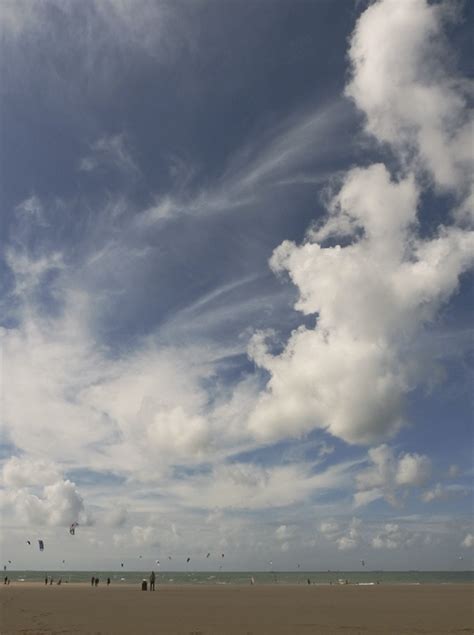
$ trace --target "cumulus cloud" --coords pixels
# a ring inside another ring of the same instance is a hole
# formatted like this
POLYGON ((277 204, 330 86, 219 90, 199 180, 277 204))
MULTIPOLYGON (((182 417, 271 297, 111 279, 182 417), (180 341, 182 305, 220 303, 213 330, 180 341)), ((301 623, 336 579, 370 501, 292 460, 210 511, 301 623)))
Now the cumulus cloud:
POLYGON ((57 465, 48 460, 40 459, 22 459, 13 455, 3 466, 2 473, 4 485, 11 488, 34 487, 41 485, 52 485, 60 479, 60 471, 57 465))
POLYGON ((402 487, 418 487, 426 483, 431 474, 431 461, 426 455, 403 453, 396 457, 392 448, 384 444, 367 451, 371 463, 370 467, 358 473, 356 477, 356 486, 359 491, 354 495, 354 502, 356 506, 361 506, 383 497, 392 505, 398 505, 397 491, 402 487))
MULTIPOLYGON (((474 235, 455 228, 443 229, 434 240, 419 240, 409 230, 415 217, 416 189, 412 178, 394 184, 384 166, 376 165, 369 168, 350 172, 334 202, 335 213, 329 219, 330 230, 351 232, 353 242, 346 246, 325 247, 310 238, 301 246, 285 241, 273 254, 271 265, 274 270, 287 272, 299 291, 299 300, 294 307, 304 314, 317 316, 316 328, 302 327, 292 333, 283 353, 272 356, 262 336, 255 337, 249 351, 252 359, 270 374, 270 379, 250 422, 250 427, 256 435, 271 439, 300 434, 319 426, 350 443, 370 443, 394 435, 404 423, 404 401, 414 385, 423 380, 422 363, 410 346, 420 329, 434 318, 439 307, 456 291, 460 275, 471 265, 474 246, 474 235), (357 239, 359 223, 365 233, 357 239), (346 224, 344 216, 350 217, 355 222, 346 224)), ((317 234, 326 233, 327 224, 317 234)))
POLYGON ((334 521, 326 521, 320 524, 320 531, 325 538, 337 545, 338 550, 343 551, 349 551, 357 547, 361 543, 362 539, 361 531, 362 527, 362 520, 354 517, 349 522, 342 525, 334 521))
POLYGON ((372 540, 371 544, 374 549, 396 549, 400 547, 404 537, 398 524, 391 523, 387 523, 384 528, 384 530, 376 535, 372 540))
MULTIPOLYGON (((416 339, 435 319, 440 308, 457 292, 460 276, 473 265, 474 233, 455 225, 440 226, 436 235, 425 239, 418 231, 417 210, 424 183, 419 177, 418 164, 430 171, 436 185, 451 189, 461 201, 470 186, 466 164, 467 122, 467 107, 456 81, 448 81, 445 71, 429 73, 424 61, 443 69, 444 58, 432 39, 442 29, 440 10, 422 0, 400 3, 393 0, 382 0, 369 7, 360 17, 351 42, 352 79, 346 91, 366 115, 368 131, 390 147, 403 164, 402 172, 393 176, 383 163, 350 170, 328 205, 328 216, 322 225, 311 228, 301 246, 287 240, 274 251, 270 264, 274 272, 287 274, 300 293, 295 309, 316 319, 315 328, 301 327, 293 332, 281 354, 271 354, 266 334, 256 335, 248 351, 254 362, 271 376, 249 421, 249 428, 257 437, 270 440, 300 435, 319 427, 350 443, 371 444, 394 436, 406 422, 404 405, 411 391, 434 375, 435 361, 417 352, 416 339), (417 162, 408 161, 416 150, 417 162)), ((414 463, 407 457, 398 478, 412 478, 409 472, 414 463)))
POLYGON ((87 520, 85 512, 83 499, 73 482, 63 478, 59 469, 49 461, 12 457, 3 465, 3 483, 6 489, 4 500, 20 518, 31 524, 56 526, 67 525, 80 519, 87 520))
POLYGON ((397 484, 401 485, 420 486, 424 484, 429 478, 431 474, 431 461, 427 456, 416 454, 408 454, 402 455, 398 462, 397 471, 395 479, 397 484))
POLYGON ((461 546, 466 548, 470 548, 474 547, 474 534, 470 533, 468 533, 463 540, 461 544, 461 546))
POLYGON ((452 498, 458 496, 464 496, 469 493, 469 489, 459 484, 444 485, 438 482, 434 487, 424 492, 421 497, 424 502, 431 502, 435 500, 444 500, 452 498))
POLYGON ((410 164, 414 162, 429 172, 438 187, 455 191, 461 198, 469 192, 472 169, 472 113, 468 106, 469 83, 454 74, 451 61, 453 57, 443 33, 444 23, 450 17, 447 3, 432 4, 424 0, 411 0, 401 3, 396 0, 383 0, 373 4, 360 16, 352 37, 349 53, 352 66, 352 78, 345 92, 366 115, 366 129, 380 141, 390 144, 410 164))

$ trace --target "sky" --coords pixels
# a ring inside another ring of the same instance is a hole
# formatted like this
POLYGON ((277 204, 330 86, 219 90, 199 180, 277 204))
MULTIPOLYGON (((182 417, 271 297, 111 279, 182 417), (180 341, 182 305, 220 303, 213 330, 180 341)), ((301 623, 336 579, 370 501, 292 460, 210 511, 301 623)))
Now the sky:
POLYGON ((471 39, 474 5, 468 2, 309 0, 163 2, 159 0, 2 0, 1 5, 1 216, 0 307, 2 344, 0 469, 1 561, 16 569, 77 569, 143 569, 160 560, 163 568, 213 570, 224 564, 230 570, 294 570, 301 562, 307 570, 366 569, 470 569, 473 564, 473 285, 474 243, 471 39))

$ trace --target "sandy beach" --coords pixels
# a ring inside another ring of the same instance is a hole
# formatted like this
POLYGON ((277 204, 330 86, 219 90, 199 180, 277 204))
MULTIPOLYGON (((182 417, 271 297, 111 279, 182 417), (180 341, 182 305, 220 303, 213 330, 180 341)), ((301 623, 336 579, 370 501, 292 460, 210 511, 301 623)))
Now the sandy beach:
POLYGON ((138 587, 118 586, 92 588, 86 584, 67 584, 52 587, 34 583, 22 583, 1 588, 1 634, 51 634, 64 633, 192 635, 311 635, 354 634, 392 635, 413 634, 445 635, 453 633, 474 634, 473 585, 301 586, 202 586, 159 587, 155 592, 142 592, 138 587))

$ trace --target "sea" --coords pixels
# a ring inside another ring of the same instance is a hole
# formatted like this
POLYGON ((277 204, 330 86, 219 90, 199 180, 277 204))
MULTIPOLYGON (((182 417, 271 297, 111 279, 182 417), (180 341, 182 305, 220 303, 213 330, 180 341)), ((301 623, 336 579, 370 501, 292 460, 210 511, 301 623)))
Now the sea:
MULTIPOLYGON (((307 585, 308 581, 315 585, 346 584, 366 585, 377 584, 457 584, 474 582, 474 571, 323 571, 302 571, 254 572, 250 571, 228 572, 219 571, 187 572, 159 571, 155 570, 157 584, 172 585, 247 585, 251 584, 280 585, 307 585)), ((31 582, 44 582, 46 576, 53 579, 53 585, 60 579, 62 583, 71 583, 90 582, 92 577, 99 578, 99 584, 104 584, 109 577, 112 585, 140 584, 143 579, 148 580, 151 571, 69 571, 65 570, 47 571, 22 571, 8 570, 3 573, 12 583, 31 582)))

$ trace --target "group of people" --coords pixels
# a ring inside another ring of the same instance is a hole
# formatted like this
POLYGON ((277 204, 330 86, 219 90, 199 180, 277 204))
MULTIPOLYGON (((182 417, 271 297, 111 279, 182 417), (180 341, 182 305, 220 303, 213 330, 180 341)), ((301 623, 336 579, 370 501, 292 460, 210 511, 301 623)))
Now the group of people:
MULTIPOLYGON (((97 587, 99 583, 100 579, 98 577, 92 576, 91 581, 91 586, 94 587, 94 586, 97 587)), ((107 586, 109 586, 111 582, 111 580, 109 576, 106 581, 107 586)))
MULTIPOLYGON (((46 575, 44 580, 44 584, 47 585, 52 585, 54 581, 53 576, 49 577, 46 575)), ((62 583, 62 578, 60 577, 56 583, 57 585, 61 585, 62 583)))

